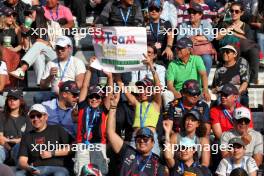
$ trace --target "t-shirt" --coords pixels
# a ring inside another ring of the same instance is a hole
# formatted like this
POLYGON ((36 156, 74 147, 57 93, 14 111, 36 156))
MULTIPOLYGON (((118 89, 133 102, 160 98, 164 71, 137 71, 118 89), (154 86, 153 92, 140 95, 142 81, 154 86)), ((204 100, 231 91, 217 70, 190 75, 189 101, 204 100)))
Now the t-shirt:
POLYGON ((56 11, 52 11, 51 13, 50 9, 46 6, 43 7, 43 8, 45 12, 45 14, 44 14, 47 19, 53 21, 57 21, 64 18, 65 20, 66 18, 67 22, 71 21, 73 20, 73 16, 69 8, 66 7, 62 5, 58 5, 58 9, 57 7, 56 11))
POLYGON ((177 59, 170 63, 167 70, 166 75, 167 81, 173 81, 174 85, 174 88, 178 91, 180 91, 182 89, 182 85, 185 81, 190 79, 194 79, 201 83, 201 79, 199 73, 201 71, 205 71, 205 66, 201 57, 199 56, 194 55, 190 55, 190 57, 186 65, 179 59, 177 59))
POLYGON ((200 163, 195 162, 189 167, 182 162, 183 161, 176 160, 175 163, 174 167, 171 169, 170 170, 170 175, 173 176, 179 176, 188 175, 205 176, 211 176, 211 173, 209 169, 204 166, 200 165, 198 164, 200 163))
POLYGON ((62 81, 62 82, 69 81, 75 81, 76 76, 80 74, 84 74, 86 71, 86 69, 84 63, 79 59, 75 57, 71 56, 70 59, 65 61, 59 62, 58 59, 52 60, 54 61, 49 61, 46 66, 42 79, 46 79, 50 74, 50 70, 53 66, 54 67, 58 68, 58 74, 51 84, 52 84, 53 91, 58 92, 59 88, 58 87, 59 82, 62 81), (64 71, 64 76, 63 74, 64 71))
POLYGON ((2 132, 5 137, 12 138, 18 138, 22 137, 22 134, 31 130, 32 130, 32 126, 28 118, 24 116, 14 117, 11 116, 7 117, 4 113, 0 113, 0 132, 2 132))
POLYGON ((91 108, 88 104, 87 101, 82 101, 84 102, 80 102, 78 106, 79 110, 78 118, 77 137, 77 143, 85 143, 87 140, 91 143, 99 143, 106 144, 106 125, 108 110, 103 106, 100 107, 96 109, 91 108))
POLYGON ((173 129, 175 132, 179 132, 179 130, 183 116, 190 111, 196 109, 194 110, 198 110, 202 115, 202 121, 206 123, 210 123, 210 120, 209 107, 207 103, 201 100, 199 100, 193 108, 189 110, 183 107, 182 99, 177 99, 169 103, 168 116, 172 121, 173 119, 173 129))
POLYGON ((232 158, 225 158, 221 160, 220 164, 219 164, 217 169, 216 172, 219 176, 229 176, 232 170, 233 170, 237 168, 243 168, 248 174, 252 174, 251 173, 258 170, 258 168, 255 161, 252 157, 244 156, 240 164, 234 164, 231 159, 232 158))
POLYGON ((149 160, 148 161, 148 157, 144 160, 143 161, 136 149, 124 143, 119 153, 121 157, 121 163, 120 176, 132 176, 136 175, 145 176, 160 176, 164 175, 164 166, 157 155, 153 153, 152 154, 149 160), (143 171, 140 172, 141 168, 144 168, 143 171), (145 169, 144 167, 145 164, 145 169))
POLYGON ((7 71, 7 67, 5 62, 1 61, 0 62, 0 75, 8 75, 7 71))
MULTIPOLYGON (((263 154, 263 136, 258 132, 252 129, 250 129, 249 128, 248 133, 251 137, 252 138, 249 144, 247 145, 246 146, 246 150, 245 155, 248 156, 253 156, 255 154, 263 154)), ((221 144, 223 144, 223 146, 227 146, 230 139, 234 138, 235 137, 241 137, 241 136, 238 132, 233 129, 229 131, 223 133, 221 137, 221 144)))
MULTIPOLYGON (((232 124, 228 117, 225 116, 224 111, 223 113, 224 107, 220 105, 218 106, 216 106, 210 109, 210 119, 211 125, 216 125, 214 124, 220 123, 220 125, 223 133, 224 132, 230 130, 233 128, 233 122, 232 124)), ((251 128, 253 128, 253 118, 251 113, 251 120, 249 126, 251 128)), ((236 108, 241 107, 243 106, 239 103, 236 103, 236 108)), ((230 115, 232 115, 231 113, 230 115)))
POLYGON ((43 147, 47 147, 47 151, 49 146, 51 151, 55 148, 56 150, 56 144, 66 144, 70 144, 71 140, 71 138, 69 134, 61 127, 56 125, 48 125, 46 129, 40 132, 32 131, 24 135, 23 135, 20 146, 19 155, 19 156, 23 156, 28 157, 28 163, 31 164, 31 163, 35 166, 65 166, 64 161, 67 157, 54 157, 46 159, 42 159, 40 156, 40 149, 44 150, 45 148, 43 147))
POLYGON ((225 67, 222 65, 221 65, 216 69, 212 85, 214 87, 220 87, 227 83, 230 83, 234 85, 240 85, 244 82, 249 82, 249 67, 248 63, 244 58, 240 58, 236 63, 236 64, 230 67, 225 67))

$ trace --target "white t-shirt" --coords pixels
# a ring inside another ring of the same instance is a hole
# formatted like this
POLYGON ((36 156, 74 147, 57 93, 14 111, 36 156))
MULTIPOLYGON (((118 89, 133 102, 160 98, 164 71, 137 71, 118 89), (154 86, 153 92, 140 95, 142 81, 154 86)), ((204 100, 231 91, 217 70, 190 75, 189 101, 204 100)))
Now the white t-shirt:
POLYGON ((54 80, 53 80, 51 84, 52 88, 53 91, 58 93, 58 85, 62 80, 62 82, 69 81, 75 81, 76 76, 80 74, 84 74, 86 71, 86 69, 84 63, 79 59, 71 55, 70 60, 63 61, 58 63, 58 59, 52 60, 54 61, 49 61, 46 66, 42 79, 46 79, 50 74, 50 69, 53 67, 57 67, 58 69, 58 73, 54 80), (62 75, 63 73, 64 71, 64 75, 62 75), (60 64, 60 68, 59 66, 60 64))
POLYGON ((231 158, 226 158, 222 159, 216 171, 216 175, 217 174, 220 176, 229 176, 232 170, 236 169, 237 168, 243 168, 248 174, 252 174, 251 173, 258 170, 258 168, 255 161, 252 157, 244 156, 240 164, 233 164, 231 160, 231 158))
POLYGON ((6 63, 4 61, 0 61, 1 62, 0 69, 0 75, 8 75, 6 63))

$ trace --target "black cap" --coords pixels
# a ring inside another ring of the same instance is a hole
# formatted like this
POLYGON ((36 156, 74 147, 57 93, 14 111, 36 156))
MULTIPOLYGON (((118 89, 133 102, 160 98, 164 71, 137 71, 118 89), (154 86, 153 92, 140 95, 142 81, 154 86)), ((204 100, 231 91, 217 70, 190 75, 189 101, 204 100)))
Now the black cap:
POLYGON ((75 81, 67 81, 60 84, 62 85, 59 85, 60 89, 58 90, 61 92, 70 92, 75 94, 79 94, 80 92, 80 90, 77 85, 75 81))
POLYGON ((201 5, 197 3, 193 3, 195 2, 191 3, 189 8, 188 11, 190 10, 194 10, 194 11, 203 13, 203 9, 201 5))
POLYGON ((136 82, 136 86, 141 86, 148 87, 153 86, 153 81, 152 80, 148 78, 145 78, 136 82))
POLYGON ((141 128, 137 131, 136 136, 135 138, 143 136, 146 137, 153 138, 154 136, 153 132, 148 128, 146 127, 142 127, 144 128, 141 128))
POLYGON ((12 15, 16 15, 17 13, 12 9, 8 7, 5 7, 5 6, 1 8, 1 11, 2 15, 7 16, 12 15))
POLYGON ((193 79, 189 79, 191 80, 188 80, 183 83, 182 90, 183 93, 187 93, 191 95, 197 95, 199 94, 200 96, 201 92, 200 87, 198 81, 193 79))
POLYGON ((89 96, 93 94, 98 94, 99 96, 103 96, 103 92, 101 90, 98 86, 91 86, 90 88, 89 86, 89 90, 88 94, 89 92, 88 96, 89 96))
POLYGON ((194 117, 195 119, 200 120, 201 120, 201 115, 199 111, 195 109, 194 109, 190 111, 184 115, 185 119, 188 115, 189 117, 190 115, 194 117))
POLYGON ((177 49, 178 48, 182 48, 180 49, 185 48, 192 48, 193 47, 193 43, 192 40, 186 37, 182 37, 184 38, 179 39, 176 44, 177 49))
POLYGON ((238 89, 237 88, 237 87, 230 83, 227 83, 227 85, 226 83, 218 93, 223 93, 227 95, 227 96, 232 95, 238 95, 239 93, 238 89))
POLYGON ((23 96, 23 91, 19 89, 10 89, 8 92, 7 97, 14 97, 18 99, 22 98, 23 96))

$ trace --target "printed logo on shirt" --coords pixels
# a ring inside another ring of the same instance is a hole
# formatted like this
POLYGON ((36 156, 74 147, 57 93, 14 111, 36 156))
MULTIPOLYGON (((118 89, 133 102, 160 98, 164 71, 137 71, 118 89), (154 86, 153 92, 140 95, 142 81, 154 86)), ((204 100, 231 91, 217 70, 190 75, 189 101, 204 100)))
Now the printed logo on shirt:
POLYGON ((35 144, 45 144, 45 137, 37 137, 35 140, 35 144))

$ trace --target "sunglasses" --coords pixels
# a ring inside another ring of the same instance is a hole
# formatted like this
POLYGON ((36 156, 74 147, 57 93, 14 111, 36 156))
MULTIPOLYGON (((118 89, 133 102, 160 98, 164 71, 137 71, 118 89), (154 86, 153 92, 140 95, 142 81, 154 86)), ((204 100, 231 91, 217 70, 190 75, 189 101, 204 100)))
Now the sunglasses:
POLYGON ((188 95, 195 97, 196 96, 200 96, 200 95, 199 91, 198 93, 188 93, 188 95))
POLYGON ((156 7, 149 7, 149 12, 154 12, 152 11, 160 12, 160 9, 156 7))
POLYGON ((227 54, 234 53, 234 51, 229 49, 226 49, 222 51, 223 55, 225 52, 227 54))
POLYGON ((243 146, 239 144, 233 144, 232 148, 235 149, 241 149, 243 146))
POLYGON ((39 120, 43 115, 40 113, 36 113, 38 114, 30 114, 29 118, 31 119, 35 119, 36 116, 39 120))
POLYGON ((97 94, 92 94, 87 97, 90 99, 95 99, 93 98, 97 99, 101 99, 101 96, 97 94))
POLYGON ((56 50, 57 50, 60 51, 58 50, 65 51, 67 47, 56 46, 56 50))
POLYGON ((193 147, 188 147, 181 145, 180 147, 180 151, 185 151, 191 149, 193 149, 193 147))
POLYGON ((149 137, 143 136, 139 136, 141 137, 136 137, 135 139, 136 143, 142 143, 142 141, 145 143, 149 143, 147 142, 151 139, 149 137))
POLYGON ((245 118, 241 118, 243 119, 239 119, 235 121, 239 124, 244 124, 248 125, 250 122, 250 120, 245 118))
POLYGON ((199 13, 200 14, 202 13, 197 11, 196 11, 192 9, 191 9, 187 11, 190 13, 188 14, 194 14, 194 15, 199 13))
POLYGON ((230 11, 233 15, 233 13, 238 14, 242 11, 238 10, 231 9, 230 11))
POLYGON ((230 96, 230 95, 223 93, 221 93, 220 96, 222 97, 226 97, 226 98, 230 96))

